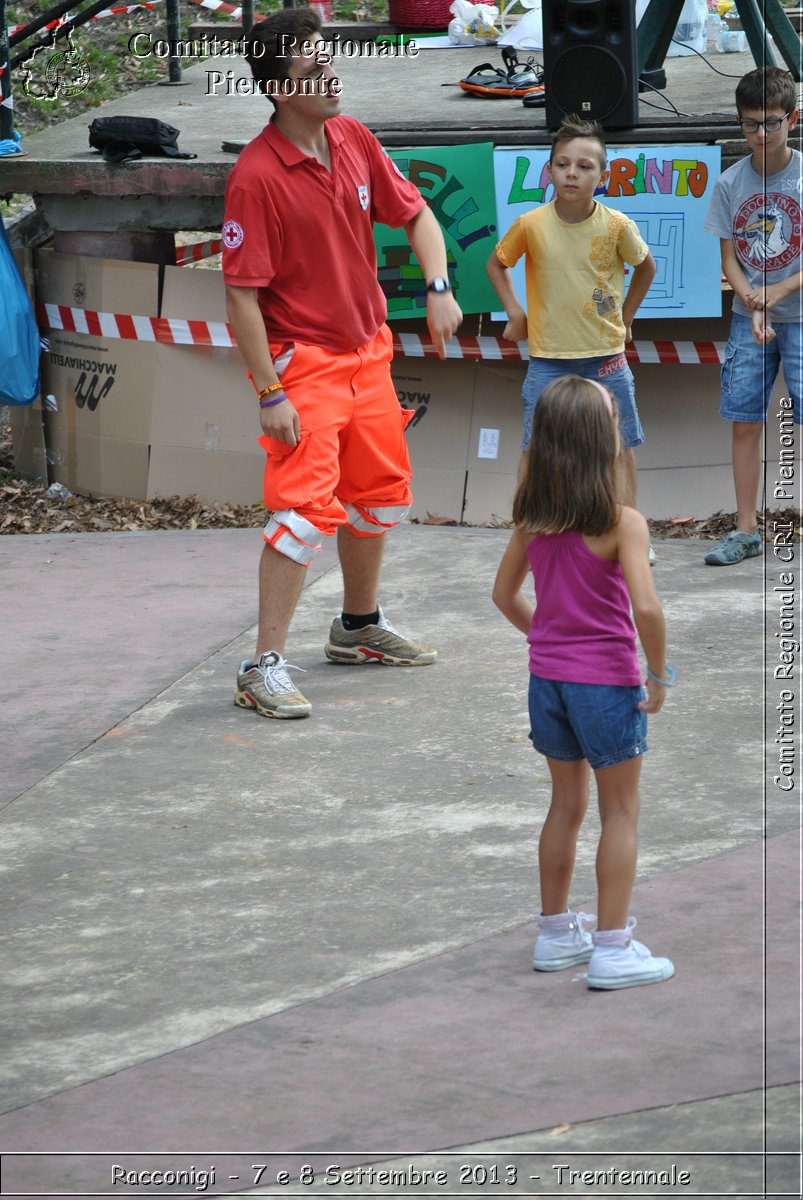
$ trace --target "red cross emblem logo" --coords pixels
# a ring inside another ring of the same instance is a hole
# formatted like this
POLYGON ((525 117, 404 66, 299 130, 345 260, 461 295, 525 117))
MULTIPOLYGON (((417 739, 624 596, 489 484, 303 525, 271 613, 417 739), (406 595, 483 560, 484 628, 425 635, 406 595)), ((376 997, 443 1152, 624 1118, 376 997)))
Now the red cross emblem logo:
POLYGON ((222 229, 222 239, 225 246, 229 249, 236 249, 244 242, 244 232, 242 227, 237 221, 229 219, 225 222, 222 229))

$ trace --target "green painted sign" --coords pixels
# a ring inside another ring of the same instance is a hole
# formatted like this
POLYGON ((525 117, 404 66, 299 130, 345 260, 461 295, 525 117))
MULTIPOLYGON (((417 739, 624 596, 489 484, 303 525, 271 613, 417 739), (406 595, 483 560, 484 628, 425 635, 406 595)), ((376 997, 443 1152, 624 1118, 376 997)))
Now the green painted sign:
MULTIPOLYGON (((498 239, 493 182, 493 143, 465 146, 429 147, 387 151, 400 171, 417 186, 439 222, 446 241, 449 277, 463 313, 487 312, 499 306, 485 270, 485 264, 498 239)), ((426 308, 426 282, 403 231, 376 224, 374 231, 378 263, 378 278, 387 298, 389 318, 394 320, 424 316, 426 308)))

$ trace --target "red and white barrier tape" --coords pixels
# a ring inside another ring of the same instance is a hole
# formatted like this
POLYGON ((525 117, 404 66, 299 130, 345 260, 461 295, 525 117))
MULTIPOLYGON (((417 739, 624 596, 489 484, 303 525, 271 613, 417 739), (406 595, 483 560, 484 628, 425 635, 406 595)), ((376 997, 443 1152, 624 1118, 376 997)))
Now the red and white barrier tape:
MULTIPOLYGON (((202 7, 225 14, 239 21, 242 17, 242 10, 241 6, 228 3, 224 0, 190 0, 190 2, 202 7)), ((317 10, 323 22, 331 21, 331 6, 328 0, 312 0, 311 7, 317 10)), ((254 23, 265 19, 265 14, 254 13, 254 23)))
MULTIPOLYGON (((199 6, 223 13, 237 19, 242 18, 242 8, 226 2, 226 0, 191 0, 191 2, 199 6)), ((265 19, 264 14, 260 14, 254 13, 254 22, 265 19)))
POLYGON ((236 342, 229 326, 222 322, 193 321, 176 318, 160 318, 98 312, 39 302, 35 307, 39 326, 44 330, 58 330, 115 339, 135 340, 168 344, 225 347, 234 347, 236 342))
POLYGON ((214 256, 220 253, 222 249, 222 239, 215 239, 210 241, 194 243, 176 247, 176 266, 184 266, 214 256))
MULTIPOLYGON (((153 9, 162 0, 141 0, 141 2, 129 5, 125 5, 106 9, 94 15, 90 20, 96 20, 101 18, 142 9, 153 9)), ((69 20, 69 16, 63 16, 47 24, 36 32, 40 32, 58 28, 69 20)), ((29 22, 8 28, 8 35, 12 36, 27 26, 29 22)))
MULTIPOLYGON (((626 346, 625 353, 629 362, 647 364, 653 363, 672 364, 719 364, 723 361, 726 343, 706 341, 662 341, 635 341, 626 346)), ((496 337, 458 337, 446 344, 446 358, 491 361, 528 361, 527 342, 515 344, 496 337)), ((394 333, 394 350, 407 357, 437 357, 437 351, 432 343, 416 334, 394 333)))
POLYGON ((727 342, 697 341, 662 341, 651 342, 635 341, 626 346, 625 353, 629 362, 642 363, 720 365, 724 360, 727 342))
MULTIPOLYGON (((227 323, 106 313, 38 302, 36 312, 40 327, 45 331, 62 331, 116 339, 145 341, 154 343, 233 348, 236 343, 231 327, 227 323)), ((725 343, 705 341, 636 341, 626 348, 627 361, 643 363, 719 365, 724 359, 725 343)), ((446 358, 451 360, 480 361, 527 361, 526 343, 514 344, 495 337, 456 337, 446 344, 446 358)), ((434 344, 419 335, 395 331, 393 339, 394 352, 402 357, 421 358, 438 358, 434 344)))

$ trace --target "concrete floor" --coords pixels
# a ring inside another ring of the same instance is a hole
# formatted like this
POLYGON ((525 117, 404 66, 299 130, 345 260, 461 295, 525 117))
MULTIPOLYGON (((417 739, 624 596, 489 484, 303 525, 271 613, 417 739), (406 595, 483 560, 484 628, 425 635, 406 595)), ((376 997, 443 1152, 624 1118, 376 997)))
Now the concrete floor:
MULTIPOLYGON (((676 960, 677 976, 663 986, 608 995, 588 993, 581 971, 540 977, 530 970, 536 896, 536 835, 549 801, 546 771, 527 741, 525 644, 489 605, 489 589, 507 535, 500 530, 401 528, 388 542, 383 602, 392 620, 440 648, 439 663, 423 671, 334 668, 321 653, 339 599, 339 573, 330 547, 310 574, 288 650, 315 711, 305 723, 266 722, 231 705, 235 667, 252 649, 259 531, 2 537, 4 769, 0 790, 4 990, 0 998, 2 1194, 155 1195, 153 1186, 113 1181, 112 1169, 217 1168, 208 1194, 537 1195, 644 1194, 568 1171, 688 1170, 690 1181, 661 1186, 660 1195, 800 1195, 799 730, 792 789, 778 790, 777 710, 792 682, 777 679, 780 562, 772 555, 720 572, 702 565, 703 545, 688 541, 661 542, 656 570, 679 685, 652 726, 644 773, 639 876, 633 903, 645 942, 676 960), (327 1181, 332 1164, 444 1171, 433 1187, 327 1181), (480 1165, 496 1165, 504 1184, 482 1183, 480 1165)), ((205 97, 207 63, 187 73, 187 87, 138 92, 136 111, 173 122, 199 161, 108 169, 86 146, 86 115, 26 141, 27 157, 3 162, 7 191, 73 194, 165 194, 149 218, 170 223, 181 192, 201 200, 179 227, 214 226, 233 156, 220 150, 223 138, 254 136, 268 115, 260 99, 205 97)), ((482 139, 504 122, 524 141, 542 113, 465 98, 454 82, 493 51, 424 53, 416 64, 343 63, 346 109, 399 145, 428 120, 482 139)), ((668 97, 686 112, 731 112, 734 82, 685 57, 668 61, 668 97)), ((573 902, 593 912, 596 819, 590 814, 579 850, 573 902)), ((748 55, 724 55, 715 64, 738 77, 753 64, 748 55)), ((130 98, 104 106, 104 113, 132 111, 130 98)))
MULTIPOLYGON (((3 1193, 154 1194, 153 1189, 111 1185, 111 1168, 216 1164, 215 1195, 260 1192, 399 1195, 598 1194, 573 1170, 689 1170, 692 1183, 660 1189, 662 1195, 798 1195, 799 967, 799 790, 779 791, 775 731, 781 683, 776 678, 780 562, 772 555, 721 571, 703 566, 704 545, 684 540, 659 542, 655 577, 664 604, 678 686, 652 725, 644 770, 639 873, 633 906, 646 944, 674 959, 678 974, 667 984, 615 994, 589 993, 581 969, 544 977, 530 970, 536 896, 536 837, 548 803, 547 772, 527 741, 525 643, 490 606, 489 591, 506 532, 406 526, 388 538, 383 602, 392 620, 440 648, 439 663, 423 671, 335 668, 321 650, 339 602, 339 570, 328 546, 303 592, 288 653, 315 708, 307 722, 268 722, 230 703, 235 667, 252 649, 258 531, 11 537, 0 540, 4 594, 19 598, 3 624, 3 697, 9 731, 0 833, 4 862, 2 1103, 3 1193), (432 1190, 326 1182, 326 1168, 370 1163, 445 1170, 449 1179, 432 1190), (517 1166, 515 1185, 460 1184, 463 1164, 517 1166), (306 1161, 319 1181, 296 1190, 275 1180, 284 1168, 295 1178, 306 1161), (271 1163, 256 1188, 250 1163, 271 1163)), ((580 844, 573 901, 593 912, 596 818, 590 815, 580 844)))

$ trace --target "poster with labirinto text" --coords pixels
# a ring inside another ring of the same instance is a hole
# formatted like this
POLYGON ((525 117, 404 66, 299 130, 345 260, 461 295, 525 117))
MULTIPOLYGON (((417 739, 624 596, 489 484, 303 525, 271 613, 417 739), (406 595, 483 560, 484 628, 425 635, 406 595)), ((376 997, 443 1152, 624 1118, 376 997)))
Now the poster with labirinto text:
MULTIPOLYGON (((654 257, 657 269, 654 281, 638 312, 639 319, 721 316, 721 274, 719 238, 703 232, 703 222, 721 166, 721 148, 695 145, 669 145, 665 146, 608 147, 609 183, 596 199, 633 219, 654 257)), ((547 172, 549 148, 504 148, 494 150, 494 174, 497 220, 500 239, 516 218, 555 197, 547 172)), ((522 305, 526 307, 523 259, 513 269, 514 287, 522 305)))

